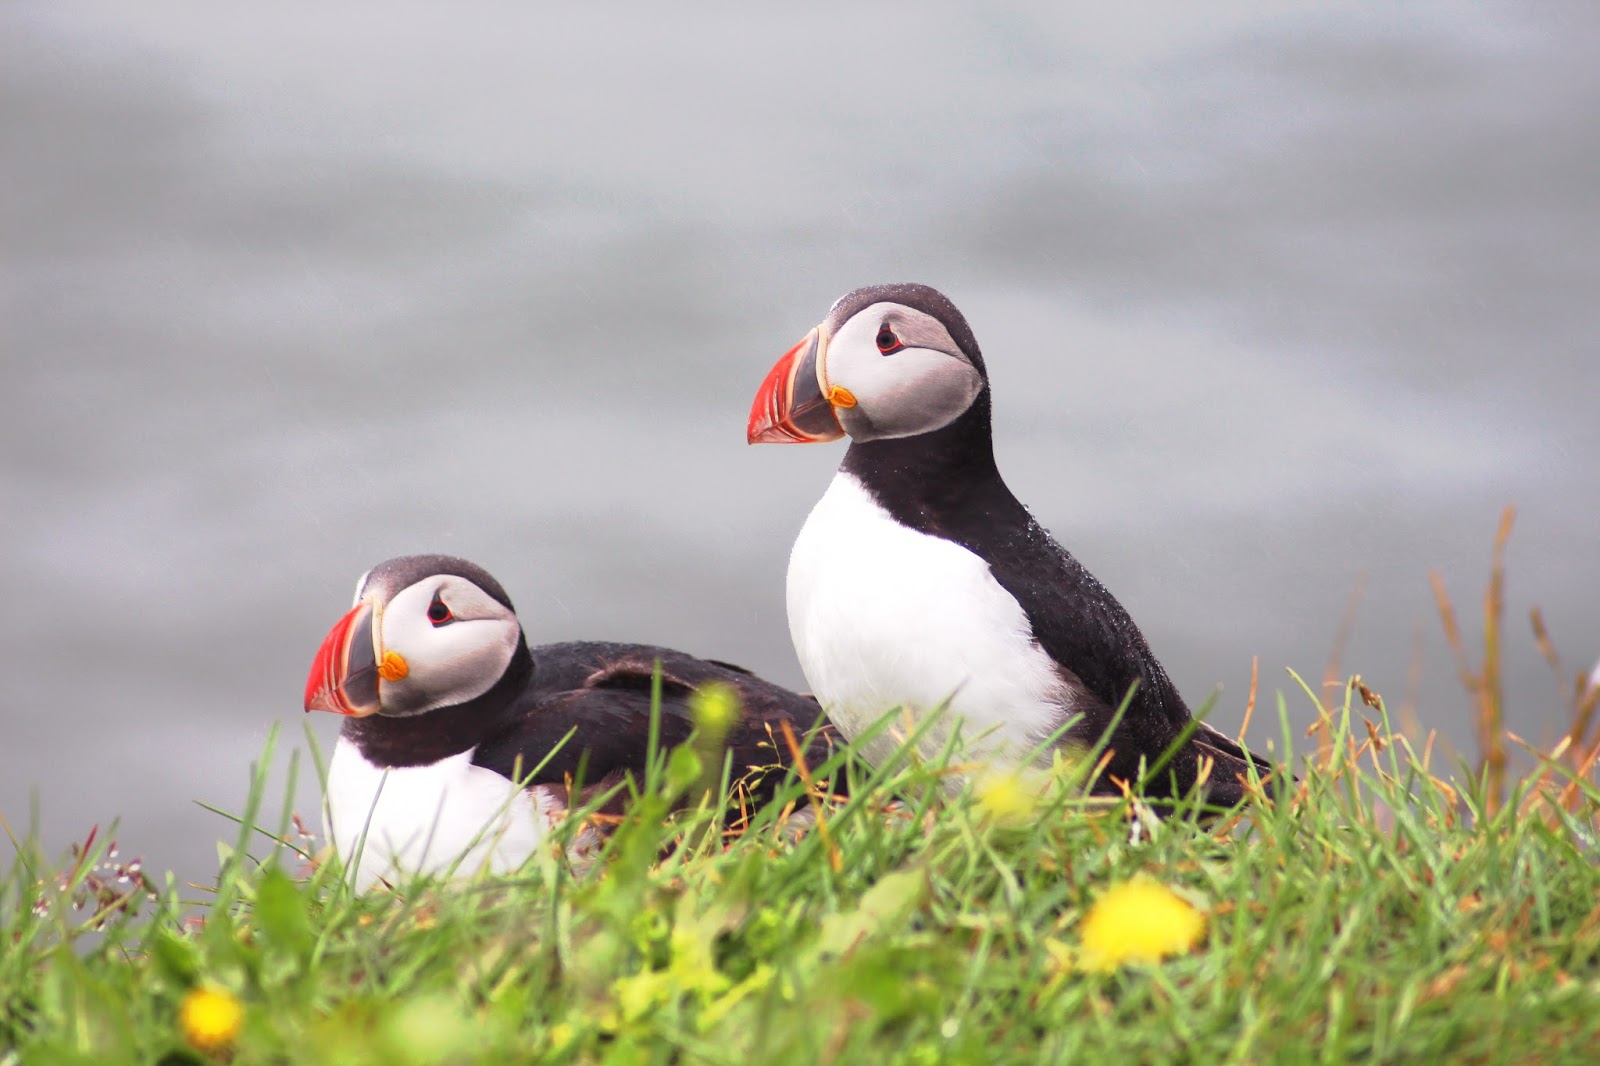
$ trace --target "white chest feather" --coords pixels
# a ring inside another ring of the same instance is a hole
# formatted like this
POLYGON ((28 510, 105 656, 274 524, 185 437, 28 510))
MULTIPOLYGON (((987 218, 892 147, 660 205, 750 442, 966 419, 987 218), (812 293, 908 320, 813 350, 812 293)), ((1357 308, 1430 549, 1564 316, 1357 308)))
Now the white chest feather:
MULTIPOLYGON (((791 635, 806 679, 833 722, 851 738, 897 707, 919 720, 948 702, 948 710, 924 736, 922 751, 929 756, 941 749, 952 728, 958 728, 969 753, 1017 760, 1059 726, 1068 696, 1050 657, 1037 644, 1021 604, 996 581, 984 560, 951 541, 919 533, 896 522, 851 475, 840 472, 811 513, 794 546, 788 571, 787 598, 791 635)), ((897 740, 884 736, 867 747, 866 757, 879 763, 897 740)))
POLYGON ((453 868, 460 877, 480 871, 505 872, 518 868, 542 841, 563 808, 538 792, 517 789, 504 775, 471 764, 471 750, 429 766, 382 770, 367 761, 353 744, 340 737, 329 767, 324 813, 325 832, 350 871, 361 854, 352 880, 357 890, 365 890, 382 878, 395 884, 416 873, 442 873, 453 868))

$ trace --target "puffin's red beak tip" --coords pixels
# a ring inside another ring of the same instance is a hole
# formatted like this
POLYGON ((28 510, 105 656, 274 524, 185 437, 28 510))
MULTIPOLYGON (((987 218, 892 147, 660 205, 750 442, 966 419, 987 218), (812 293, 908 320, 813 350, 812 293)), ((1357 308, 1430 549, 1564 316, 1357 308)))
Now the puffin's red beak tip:
POLYGON ((375 706, 369 710, 353 705, 345 690, 345 683, 350 674, 351 641, 360 621, 367 616, 369 609, 366 604, 358 604, 337 622, 324 639, 317 652, 308 676, 304 697, 305 712, 316 710, 358 717, 376 710, 375 706))
POLYGON ((747 443, 811 443, 837 439, 845 434, 831 403, 824 397, 817 369, 819 350, 824 343, 820 328, 811 331, 776 362, 766 376, 754 397, 747 427, 747 443))

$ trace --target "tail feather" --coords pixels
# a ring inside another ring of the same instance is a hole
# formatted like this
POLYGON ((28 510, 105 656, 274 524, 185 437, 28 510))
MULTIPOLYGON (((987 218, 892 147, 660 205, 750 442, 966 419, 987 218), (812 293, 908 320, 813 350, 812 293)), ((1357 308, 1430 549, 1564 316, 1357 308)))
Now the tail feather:
POLYGON ((1286 777, 1279 769, 1260 755, 1246 751, 1238 742, 1210 726, 1202 722, 1189 742, 1198 755, 1211 758, 1214 764, 1206 784, 1207 798, 1217 805, 1230 806, 1239 802, 1246 794, 1250 768, 1254 766, 1269 795, 1276 798, 1286 777))

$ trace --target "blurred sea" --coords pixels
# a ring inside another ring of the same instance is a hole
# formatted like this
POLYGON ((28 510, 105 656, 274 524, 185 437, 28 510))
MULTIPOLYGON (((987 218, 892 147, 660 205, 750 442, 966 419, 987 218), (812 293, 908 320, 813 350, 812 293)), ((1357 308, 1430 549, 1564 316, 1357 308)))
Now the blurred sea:
POLYGON ((1319 678, 1355 584, 1364 583, 1344 666, 1464 746, 1470 710, 1442 641, 1426 576, 1440 570, 1473 634, 1499 510, 1513 503, 1506 680, 1514 728, 1533 741, 1556 734, 1561 697, 1524 620, 1539 605, 1573 675, 1600 655, 1600 258, 1600 9, 1577 4, 1185 4, 663 5, 11 2, 0 8, 0 582, 0 811, 20 829, 35 791, 52 850, 120 814, 123 851, 203 881, 230 826, 193 801, 237 809, 269 726, 300 738, 305 670, 363 569, 393 554, 438 549, 480 561, 511 590, 532 641, 598 637, 667 643, 803 686, 787 637, 782 584, 789 544, 839 459, 839 447, 749 449, 742 438, 750 397, 769 365, 850 287, 914 279, 944 288, 973 322, 994 379, 999 460, 1017 495, 1124 600, 1193 704, 1221 687, 1214 721, 1237 728, 1256 656, 1265 690, 1292 689, 1285 667, 1319 678))

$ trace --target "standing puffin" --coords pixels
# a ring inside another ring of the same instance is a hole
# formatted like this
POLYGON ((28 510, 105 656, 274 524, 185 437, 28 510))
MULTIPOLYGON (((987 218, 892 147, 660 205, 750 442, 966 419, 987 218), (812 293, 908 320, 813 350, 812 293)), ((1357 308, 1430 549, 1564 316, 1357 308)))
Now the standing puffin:
MULTIPOLYGON (((1149 786, 1152 794, 1184 795, 1200 778, 1202 757, 1214 761, 1204 788, 1211 804, 1232 805, 1240 800, 1251 761, 1265 774, 1271 768, 1217 731, 1192 721, 1189 709, 1123 606, 1040 525, 1006 486, 995 464, 991 440, 989 383, 977 342, 961 312, 940 292, 919 283, 860 288, 838 299, 823 322, 778 360, 755 395, 747 431, 750 443, 807 443, 852 438, 840 468, 794 543, 787 576, 787 608, 792 638, 805 676, 833 724, 850 739, 894 709, 922 717, 948 704, 945 715, 924 735, 923 753, 939 751, 952 728, 960 731, 969 754, 1016 763, 1077 715, 1065 741, 1081 749, 1100 740, 1132 688, 1131 702, 1108 740, 1109 760, 1093 789, 1114 794, 1117 779, 1132 783, 1190 728, 1193 735, 1149 786)), ((869 761, 880 762, 895 744, 882 733, 862 750, 869 761)))
MULTIPOLYGON (((362 889, 412 873, 507 871, 520 866, 569 807, 568 783, 582 772, 586 795, 646 769, 654 679, 659 665, 661 693, 658 742, 663 750, 686 741, 692 729, 688 699, 702 684, 721 683, 738 694, 741 713, 726 735, 734 779, 791 761, 780 728, 787 721, 798 738, 819 721, 816 701, 775 686, 737 667, 650 645, 578 642, 529 648, 509 597, 495 578, 469 561, 437 554, 391 558, 359 579, 353 608, 329 631, 314 659, 305 691, 305 708, 347 715, 327 771, 324 831, 362 889)), ((804 753, 812 766, 827 758, 837 735, 824 725, 804 753)))

